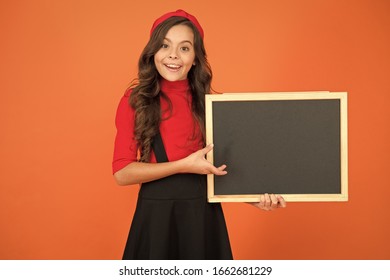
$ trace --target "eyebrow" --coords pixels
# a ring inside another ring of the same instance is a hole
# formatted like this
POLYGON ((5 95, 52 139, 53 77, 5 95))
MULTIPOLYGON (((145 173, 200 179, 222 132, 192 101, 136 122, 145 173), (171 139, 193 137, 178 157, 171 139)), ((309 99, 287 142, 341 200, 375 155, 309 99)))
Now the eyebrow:
MULTIPOLYGON (((188 40, 184 40, 184 41, 179 42, 179 44, 188 43, 192 45, 194 44, 192 42, 188 40)), ((164 38, 164 40, 166 40, 170 42, 173 42, 168 38, 164 38)))

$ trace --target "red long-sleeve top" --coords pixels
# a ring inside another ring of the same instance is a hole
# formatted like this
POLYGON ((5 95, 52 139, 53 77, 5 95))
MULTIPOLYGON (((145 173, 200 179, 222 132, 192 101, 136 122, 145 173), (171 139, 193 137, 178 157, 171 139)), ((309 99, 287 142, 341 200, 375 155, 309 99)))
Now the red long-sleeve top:
MULTIPOLYGON (((169 113, 167 100, 160 98, 161 109, 163 113, 160 128, 160 132, 169 161, 174 161, 185 157, 202 148, 201 135, 198 125, 194 121, 191 111, 192 99, 188 80, 177 81, 173 82, 161 79, 160 84, 161 89, 168 97, 172 104, 172 111, 169 113)), ((120 101, 117 110, 115 122, 117 130, 115 141, 112 168, 114 173, 131 163, 137 160, 138 143, 134 140, 134 129, 135 111, 129 104, 129 97, 132 91, 128 89, 120 101)), ((157 162, 154 153, 152 152, 150 162, 157 162)))

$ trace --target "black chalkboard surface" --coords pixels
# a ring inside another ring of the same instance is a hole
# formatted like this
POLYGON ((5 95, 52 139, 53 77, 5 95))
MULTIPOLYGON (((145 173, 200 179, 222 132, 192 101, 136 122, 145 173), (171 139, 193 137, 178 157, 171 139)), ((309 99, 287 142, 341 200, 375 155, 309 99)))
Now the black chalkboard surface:
POLYGON ((227 165, 228 174, 224 176, 208 175, 208 198, 210 202, 259 201, 259 194, 268 193, 282 194, 287 201, 344 201, 348 200, 347 187, 347 93, 313 92, 306 93, 283 93, 215 94, 206 96, 206 135, 208 143, 214 143, 214 149, 206 156, 214 165, 219 166, 223 164, 227 165))

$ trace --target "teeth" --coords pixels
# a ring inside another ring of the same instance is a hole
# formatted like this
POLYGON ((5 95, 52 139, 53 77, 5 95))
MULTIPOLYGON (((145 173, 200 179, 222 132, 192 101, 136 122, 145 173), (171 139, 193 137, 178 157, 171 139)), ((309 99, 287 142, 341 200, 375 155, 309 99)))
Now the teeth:
POLYGON ((170 68, 172 68, 177 69, 181 67, 179 65, 167 64, 166 66, 170 68))

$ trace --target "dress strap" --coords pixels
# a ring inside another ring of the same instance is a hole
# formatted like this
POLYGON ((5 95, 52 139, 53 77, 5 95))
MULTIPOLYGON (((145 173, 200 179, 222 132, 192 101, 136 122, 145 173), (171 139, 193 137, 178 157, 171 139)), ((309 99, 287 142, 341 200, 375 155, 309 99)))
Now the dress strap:
POLYGON ((168 158, 166 152, 161 136, 160 132, 154 137, 153 141, 152 146, 157 162, 161 163, 162 162, 168 162, 168 158))

